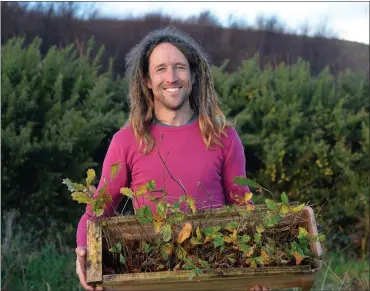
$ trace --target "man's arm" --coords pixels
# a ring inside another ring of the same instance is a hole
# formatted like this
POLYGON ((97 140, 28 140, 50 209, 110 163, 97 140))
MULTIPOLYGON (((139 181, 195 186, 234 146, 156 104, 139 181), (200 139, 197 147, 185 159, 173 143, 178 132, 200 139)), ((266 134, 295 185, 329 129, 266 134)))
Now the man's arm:
POLYGON ((225 200, 226 204, 233 204, 237 202, 231 198, 230 193, 236 194, 243 197, 245 193, 250 191, 247 186, 240 186, 233 183, 233 179, 238 176, 246 177, 246 162, 244 150, 242 143, 235 129, 236 128, 229 128, 227 133, 228 135, 228 140, 225 144, 226 146, 224 150, 225 154, 225 159, 223 164, 222 173, 222 177, 225 200))
MULTIPOLYGON (((115 209, 123 197, 119 191, 121 187, 127 186, 128 181, 129 169, 127 165, 127 151, 124 150, 118 140, 117 132, 113 137, 107 152, 103 163, 102 174, 98 187, 94 194, 94 198, 98 195, 99 191, 104 185, 104 179, 108 185, 106 193, 111 194, 113 203, 111 205, 107 205, 104 211, 104 216, 112 216, 115 209), (111 180, 111 165, 120 162, 120 169, 115 178, 116 179, 111 180)), ((91 209, 91 205, 87 205, 85 213, 82 216, 78 225, 76 237, 77 241, 77 247, 85 247, 87 244, 87 222, 94 214, 91 209)))

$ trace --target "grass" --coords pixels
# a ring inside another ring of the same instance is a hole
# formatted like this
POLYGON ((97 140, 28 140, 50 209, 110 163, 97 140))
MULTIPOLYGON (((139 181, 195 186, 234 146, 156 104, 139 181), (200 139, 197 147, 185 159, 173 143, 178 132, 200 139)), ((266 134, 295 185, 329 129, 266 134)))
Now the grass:
MULTIPOLYGON (((27 231, 19 226, 15 225, 15 213, 5 213, 2 225, 1 291, 62 291, 66 290, 73 291, 79 291, 83 290, 80 286, 75 271, 75 256, 73 248, 65 246, 61 239, 56 238, 54 241, 42 241, 37 238, 37 234, 27 231)), ((363 259, 349 258, 344 252, 329 252, 325 254, 323 266, 319 273, 311 291, 345 291, 370 290, 369 281, 369 266, 368 257, 363 259)), ((292 287, 291 289, 279 289, 282 291, 297 291, 301 289, 292 287)))

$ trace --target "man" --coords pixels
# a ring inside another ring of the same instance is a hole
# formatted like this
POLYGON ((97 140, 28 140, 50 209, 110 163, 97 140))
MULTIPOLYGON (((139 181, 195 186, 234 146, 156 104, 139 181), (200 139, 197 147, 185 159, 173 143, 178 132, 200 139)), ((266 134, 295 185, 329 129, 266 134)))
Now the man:
MULTIPOLYGON (((130 187, 134 189, 150 180, 155 180, 158 189, 165 189, 168 194, 178 199, 184 188, 197 202, 197 208, 218 207, 236 202, 231 198, 230 193, 243 195, 249 188, 233 186, 233 179, 237 176, 245 176, 245 159, 243 147, 239 137, 231 123, 227 122, 219 106, 208 62, 202 49, 189 37, 172 28, 166 28, 147 35, 127 56, 127 69, 130 82, 130 116, 127 124, 114 135, 103 163, 102 176, 97 191, 103 186, 105 177, 109 185, 107 190, 112 196, 113 204, 106 207, 104 215, 112 215, 123 196, 118 192, 121 187, 130 187), (109 181, 111 165, 118 162, 122 165, 114 181, 109 181)), ((93 287, 86 284, 85 268, 86 258, 86 231, 88 218, 93 215, 89 205, 77 226, 76 270, 82 285, 86 290, 102 290, 101 287, 93 287)), ((149 201, 142 201, 147 205, 152 206, 149 201)), ((254 290, 262 290, 258 285, 254 290)), ((136 202, 136 207, 142 206, 136 202)))

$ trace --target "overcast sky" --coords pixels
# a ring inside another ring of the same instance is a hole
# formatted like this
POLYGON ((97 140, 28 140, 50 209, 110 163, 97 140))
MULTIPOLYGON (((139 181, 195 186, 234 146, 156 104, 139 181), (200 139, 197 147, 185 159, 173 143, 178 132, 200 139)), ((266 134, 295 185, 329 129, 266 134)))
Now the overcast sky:
POLYGON ((111 16, 117 18, 123 18, 128 15, 137 16, 144 15, 151 12, 161 12, 172 17, 181 18, 198 15, 203 11, 209 10, 222 24, 227 25, 230 14, 236 20, 241 19, 245 20, 248 25, 254 25, 257 16, 262 15, 269 16, 276 15, 286 26, 294 30, 306 22, 312 27, 316 27, 326 22, 329 28, 341 39, 369 44, 369 2, 159 2, 147 1, 145 2, 96 2, 96 6, 101 16, 111 16))

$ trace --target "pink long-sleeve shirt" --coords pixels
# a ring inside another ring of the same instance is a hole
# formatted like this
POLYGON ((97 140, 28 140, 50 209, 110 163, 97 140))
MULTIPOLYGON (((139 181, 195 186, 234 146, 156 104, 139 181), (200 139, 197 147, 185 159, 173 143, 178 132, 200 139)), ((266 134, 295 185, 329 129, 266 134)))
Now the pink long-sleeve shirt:
MULTIPOLYGON (((244 150, 240 138, 234 128, 228 128, 226 137, 222 137, 221 141, 223 148, 215 146, 211 149, 207 149, 201 135, 198 119, 191 123, 177 127, 166 126, 159 124, 155 124, 150 131, 155 140, 155 146, 149 154, 142 154, 138 149, 138 144, 129 125, 116 132, 112 139, 103 164, 102 175, 95 196, 104 185, 104 176, 108 185, 107 192, 111 194, 113 203, 107 206, 104 212, 104 216, 111 216, 123 197, 120 193, 120 187, 129 187, 135 190, 139 186, 144 184, 151 180, 155 180, 157 189, 165 189, 170 199, 178 199, 184 193, 180 186, 172 179, 163 164, 158 154, 160 153, 172 175, 182 183, 187 193, 191 195, 197 204, 197 208, 221 207, 226 204, 231 204, 235 202, 230 195, 231 191, 239 196, 249 191, 248 187, 240 187, 232 183, 235 176, 245 176, 245 159, 244 150), (119 161, 122 167, 114 180, 110 181, 110 171, 111 165, 119 161)), ((86 211, 81 218, 77 230, 77 246, 87 246, 87 222, 93 215, 91 207, 87 206, 86 211)), ((154 205, 145 198, 133 204, 136 208, 145 204, 154 208, 154 205)))

